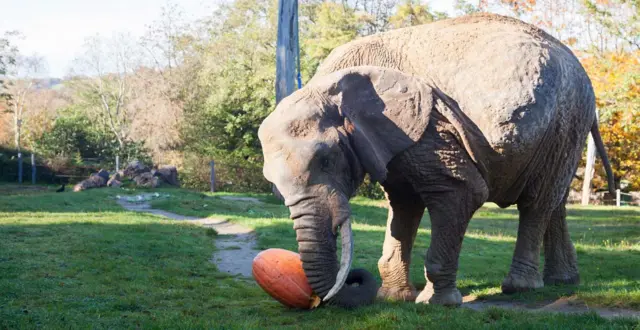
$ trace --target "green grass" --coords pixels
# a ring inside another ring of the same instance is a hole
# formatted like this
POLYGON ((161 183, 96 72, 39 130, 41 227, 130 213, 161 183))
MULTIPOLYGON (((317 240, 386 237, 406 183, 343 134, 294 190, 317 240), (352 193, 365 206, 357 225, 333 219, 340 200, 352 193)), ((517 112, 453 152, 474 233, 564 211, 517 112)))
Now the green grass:
MULTIPOLYGON (((518 221, 516 208, 501 209, 492 204, 487 204, 476 213, 470 224, 463 244, 458 277, 458 285, 464 295, 472 294, 484 299, 513 300, 533 303, 573 295, 592 306, 621 307, 640 310, 640 208, 588 207, 570 206, 568 213, 569 226, 578 255, 582 286, 552 286, 533 292, 506 296, 500 293, 500 285, 509 268, 515 244, 518 221)), ((291 221, 287 219, 288 210, 270 197, 263 196, 264 204, 231 201, 199 193, 186 193, 172 199, 153 203, 154 207, 188 215, 224 217, 255 228, 258 232, 260 248, 279 247, 295 250, 297 246, 291 221)), ((380 257, 386 222, 387 211, 383 202, 356 198, 352 202, 356 267, 363 267, 377 273, 377 262, 380 257)), ((430 241, 429 216, 425 213, 413 251, 411 277, 418 288, 425 286, 423 271, 424 257, 430 241)), ((541 268, 544 262, 541 255, 541 268)))
MULTIPOLYGON (((312 311, 287 310, 269 297, 250 280, 242 280, 219 273, 209 261, 214 250, 215 231, 142 213, 125 212, 111 197, 124 191, 107 189, 93 190, 81 193, 52 193, 50 189, 44 193, 0 194, 0 328, 237 328, 383 329, 393 327, 412 329, 423 328, 614 328, 639 329, 638 321, 629 319, 605 320, 595 314, 565 315, 520 312, 491 309, 483 312, 407 303, 379 303, 353 311, 325 307, 312 311)), ((570 209, 570 227, 578 249, 583 284, 579 286, 547 288, 538 293, 504 297, 496 290, 507 270, 513 249, 516 222, 514 210, 486 207, 481 210, 472 223, 463 247, 459 284, 463 293, 481 295, 489 299, 515 299, 528 302, 568 295, 576 295, 592 304, 640 309, 640 214, 637 209, 614 210, 606 208, 570 209)), ((225 200, 218 195, 201 194, 182 190, 163 190, 172 198, 153 202, 154 206, 185 215, 225 217, 257 229, 260 248, 279 247, 295 250, 296 242, 287 210, 268 196, 256 195, 264 204, 225 200)), ((356 247, 356 266, 363 266, 377 274, 376 263, 381 251, 386 211, 378 202, 357 198, 353 204, 356 247)), ((423 285, 422 260, 429 239, 428 218, 424 219, 417 241, 411 275, 418 285, 423 285)))

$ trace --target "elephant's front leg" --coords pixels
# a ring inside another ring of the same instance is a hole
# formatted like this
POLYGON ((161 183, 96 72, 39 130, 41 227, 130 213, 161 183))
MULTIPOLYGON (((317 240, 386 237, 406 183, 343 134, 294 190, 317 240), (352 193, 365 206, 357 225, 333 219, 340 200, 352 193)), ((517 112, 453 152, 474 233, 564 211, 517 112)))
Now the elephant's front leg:
POLYGON ((416 290, 410 281, 409 274, 412 249, 416 235, 425 207, 420 197, 413 192, 409 184, 402 187, 385 187, 390 205, 388 215, 386 232, 382 256, 379 260, 378 265, 382 281, 382 285, 378 292, 378 298, 397 301, 415 301, 417 294, 416 290))
POLYGON ((459 257, 464 236, 469 221, 473 214, 482 204, 483 200, 475 199, 470 188, 430 194, 427 206, 431 220, 431 242, 425 260, 425 275, 429 283, 417 298, 415 302, 456 306, 462 304, 462 296, 456 285, 456 281, 459 257))

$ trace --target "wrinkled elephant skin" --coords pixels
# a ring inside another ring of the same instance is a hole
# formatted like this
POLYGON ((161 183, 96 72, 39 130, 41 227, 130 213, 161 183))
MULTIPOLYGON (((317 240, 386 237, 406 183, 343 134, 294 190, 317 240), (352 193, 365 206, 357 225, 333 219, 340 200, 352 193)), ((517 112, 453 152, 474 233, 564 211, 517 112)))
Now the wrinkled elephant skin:
POLYGON ((567 229, 565 206, 569 186, 576 169, 587 135, 592 133, 609 174, 610 170, 598 131, 595 113, 595 100, 590 81, 579 62, 569 49, 543 31, 515 19, 494 15, 483 14, 436 22, 362 38, 335 49, 323 63, 310 83, 283 100, 261 125, 259 135, 264 155, 264 176, 278 187, 291 211, 304 269, 313 289, 325 301, 349 308, 370 303, 376 298, 458 306, 463 301, 455 283, 459 256, 467 225, 476 210, 486 202, 494 202, 502 207, 517 204, 520 215, 518 235, 511 267, 502 284, 505 293, 536 289, 544 285, 579 282, 576 254, 567 229), (349 200, 366 174, 383 185, 390 206, 383 250, 378 264, 383 286, 378 289, 370 272, 350 269, 354 245, 351 234, 349 200), (431 242, 425 260, 426 289, 418 293, 409 278, 411 250, 425 209, 429 212, 431 223, 431 242), (538 262, 542 245, 545 250, 545 266, 541 275, 538 262), (342 263, 336 255, 338 240, 342 242, 342 263))

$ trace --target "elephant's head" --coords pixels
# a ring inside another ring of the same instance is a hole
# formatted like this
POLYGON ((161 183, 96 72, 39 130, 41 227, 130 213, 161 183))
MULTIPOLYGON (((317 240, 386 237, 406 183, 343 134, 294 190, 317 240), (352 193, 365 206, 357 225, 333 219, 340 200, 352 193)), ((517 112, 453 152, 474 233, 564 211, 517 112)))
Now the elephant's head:
POLYGON ((372 302, 375 298, 377 285, 371 274, 361 270, 349 272, 353 251, 349 201, 367 173, 376 181, 383 182, 386 177, 386 166, 392 157, 415 143, 425 131, 436 98, 432 88, 421 80, 398 71, 376 67, 356 67, 339 71, 317 80, 284 99, 260 126, 259 135, 264 155, 264 176, 277 187, 284 197, 293 219, 304 270, 311 286, 320 297, 341 306, 352 307, 372 302), (342 241, 342 260, 338 265, 336 247, 338 231, 342 241))

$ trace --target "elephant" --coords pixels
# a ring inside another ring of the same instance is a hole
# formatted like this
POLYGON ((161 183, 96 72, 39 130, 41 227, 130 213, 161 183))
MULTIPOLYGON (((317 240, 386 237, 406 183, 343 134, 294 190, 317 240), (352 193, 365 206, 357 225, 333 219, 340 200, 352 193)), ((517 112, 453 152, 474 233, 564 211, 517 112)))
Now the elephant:
POLYGON ((517 205, 519 216, 517 238, 510 268, 501 286, 503 293, 533 290, 548 285, 580 283, 576 253, 566 223, 566 200, 588 133, 592 134, 609 179, 609 190, 613 187, 613 176, 598 129, 593 88, 587 74, 571 50, 547 33, 517 19, 491 14, 475 14, 363 37, 332 50, 307 85, 282 100, 260 126, 258 132, 264 158, 263 175, 278 188, 289 208, 304 271, 313 290, 326 303, 350 308, 365 305, 379 299, 459 306, 463 300, 456 283, 459 257, 466 228, 475 211, 488 201, 503 207, 517 205), (382 282, 379 288, 371 272, 351 269, 353 250, 349 201, 367 174, 383 187, 389 206, 384 244, 378 266, 382 282), (419 294, 409 278, 411 249, 425 208, 431 218, 431 239, 424 265, 427 286, 419 294), (544 270, 539 270, 540 247, 544 246, 544 270), (342 252, 339 263, 336 248, 340 232, 342 252))

